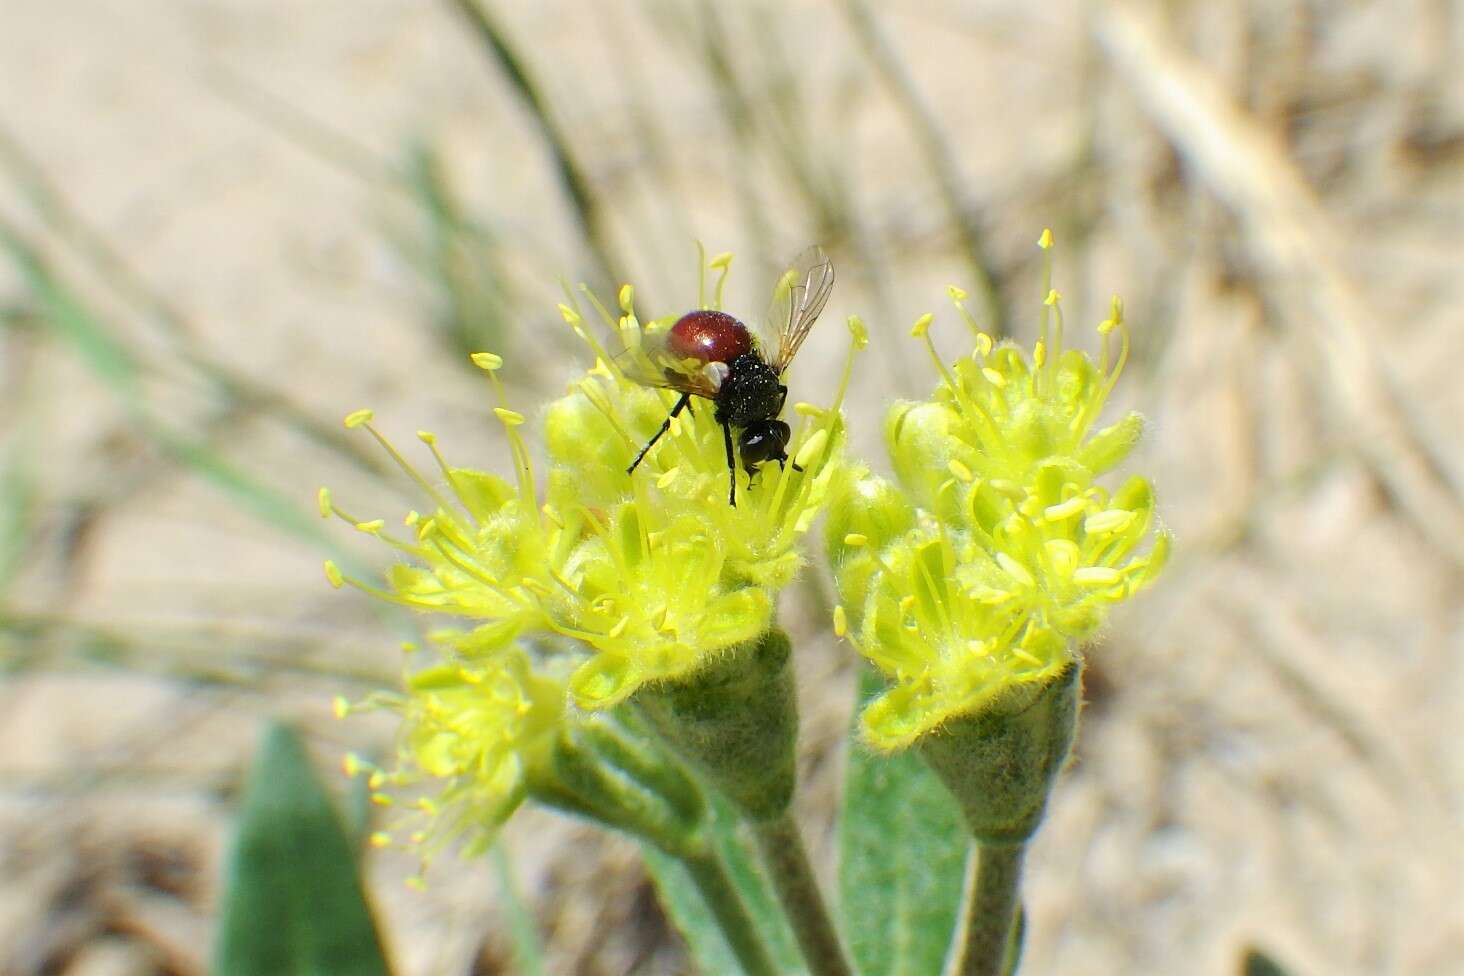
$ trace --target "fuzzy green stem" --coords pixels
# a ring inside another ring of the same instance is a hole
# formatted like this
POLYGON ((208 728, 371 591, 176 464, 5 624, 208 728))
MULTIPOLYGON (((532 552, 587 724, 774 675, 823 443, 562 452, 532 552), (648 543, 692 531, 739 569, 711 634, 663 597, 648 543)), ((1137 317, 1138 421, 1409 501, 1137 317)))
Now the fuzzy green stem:
POLYGON ((790 813, 785 811, 780 816, 765 820, 750 820, 749 824, 756 838, 763 862, 802 951, 806 963, 813 976, 851 976, 852 971, 823 900, 799 830, 790 813))
POLYGON ((1015 964, 1012 942, 1013 925, 1017 910, 1022 867, 1026 844, 988 844, 974 843, 961 920, 956 934, 957 952, 948 969, 948 976, 1006 976, 1009 960, 1015 964))
POLYGON ((709 850, 683 857, 682 862, 716 920, 729 946, 748 976, 777 976, 778 970, 768 953, 751 917, 719 858, 709 850))

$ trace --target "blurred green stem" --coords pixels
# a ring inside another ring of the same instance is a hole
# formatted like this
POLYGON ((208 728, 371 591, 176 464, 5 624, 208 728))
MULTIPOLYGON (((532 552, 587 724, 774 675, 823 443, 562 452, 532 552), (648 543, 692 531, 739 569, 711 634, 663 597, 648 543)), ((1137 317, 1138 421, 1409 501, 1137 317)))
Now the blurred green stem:
POLYGON ((846 16, 864 50, 879 72, 896 103, 908 119, 913 134, 935 178, 939 192, 959 235, 967 259, 972 289, 980 298, 987 325, 998 334, 1010 334, 1009 314, 999 290, 994 260, 964 188, 955 153, 946 139, 937 116, 920 92, 901 58, 881 26, 867 0, 844 0, 846 16))
POLYGON ((852 972, 822 897, 799 830, 790 813, 785 811, 774 819, 749 822, 756 838, 764 866, 772 881, 780 902, 794 932, 812 976, 852 976, 852 972))
POLYGON ((484 50, 503 73, 536 122, 551 157, 560 184, 567 196, 587 248, 595 263, 598 276, 613 289, 627 280, 617 265, 599 202, 592 192, 589 180, 571 153, 567 139, 554 117, 547 100, 530 73, 527 65, 482 0, 447 0, 468 22, 484 50))
POLYGON ((709 846, 703 851, 681 857, 681 861, 716 920, 727 942, 748 976, 777 976, 778 971, 757 931, 755 924, 721 861, 709 846))
POLYGON ((1017 911, 1021 874, 1026 847, 1024 843, 999 845, 975 843, 972 850, 972 868, 969 874, 961 921, 957 931, 958 951, 948 968, 948 976, 1007 976, 1009 963, 1014 964, 1016 960, 1012 945, 1014 922, 1017 911))

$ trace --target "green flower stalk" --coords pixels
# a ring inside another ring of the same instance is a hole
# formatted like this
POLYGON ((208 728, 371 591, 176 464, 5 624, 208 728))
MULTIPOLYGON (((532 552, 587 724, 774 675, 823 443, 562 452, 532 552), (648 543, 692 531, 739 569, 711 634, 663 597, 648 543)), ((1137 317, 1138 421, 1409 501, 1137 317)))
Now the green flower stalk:
POLYGON ((1128 358, 1128 332, 1118 298, 1099 329, 1099 358, 1065 347, 1060 296, 1051 288, 1049 231, 1038 242, 1046 253, 1041 335, 1030 352, 984 333, 965 309, 963 291, 949 290, 957 311, 972 334, 973 350, 949 365, 936 351, 927 314, 911 330, 929 352, 941 380, 928 401, 895 404, 884 427, 898 486, 859 471, 837 483, 826 541, 840 591, 834 626, 886 677, 890 686, 861 713, 862 737, 877 751, 916 748, 959 801, 978 853, 956 972, 997 973, 1007 950, 1024 844, 1040 824, 1048 794, 1070 751, 1080 698, 1081 646, 1099 634, 1111 609, 1153 582, 1168 556, 1169 536, 1155 529, 1154 493, 1149 481, 1135 476, 1111 492, 1096 481, 1130 454, 1144 427, 1136 412, 1100 429, 1097 422, 1128 358))

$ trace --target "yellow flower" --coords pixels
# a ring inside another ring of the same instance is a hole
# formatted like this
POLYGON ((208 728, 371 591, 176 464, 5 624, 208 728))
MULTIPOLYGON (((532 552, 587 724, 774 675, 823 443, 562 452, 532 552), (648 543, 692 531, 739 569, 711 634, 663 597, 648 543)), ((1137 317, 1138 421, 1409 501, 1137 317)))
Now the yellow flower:
MULTIPOLYGON (((1097 363, 1078 350, 1064 350, 1060 300, 1048 281, 1042 335, 1029 356, 1010 343, 997 344, 971 321, 958 288, 950 294, 975 336, 974 350, 947 368, 927 334, 933 317, 923 316, 912 332, 925 340, 942 378, 929 402, 896 404, 885 425, 890 455, 908 501, 889 483, 864 475, 839 488, 826 539, 841 593, 835 628, 846 632, 893 683, 862 715, 865 737, 886 751, 907 746, 958 716, 976 714, 1023 688, 1043 687, 1076 661, 1076 646, 1095 637, 1111 608, 1154 581, 1169 552, 1169 536, 1154 530, 1154 496, 1149 481, 1135 476, 1111 494, 1095 480, 1129 454, 1143 427, 1137 413, 1093 434, 1093 429, 1127 357, 1128 337, 1117 298, 1110 318, 1099 327, 1104 349, 1097 363), (1122 343, 1115 358, 1108 338, 1116 331, 1122 343)), ((1044 232, 1041 247, 1051 248, 1051 233, 1044 232)))
MULTIPOLYGON (((574 639, 589 655, 568 680, 575 702, 587 710, 613 706, 645 684, 682 678, 730 648, 753 641, 772 626, 774 592, 792 580, 804 560, 798 544, 824 506, 843 461, 844 427, 839 409, 849 378, 854 351, 865 344, 863 324, 850 320, 854 339, 837 397, 829 409, 797 404, 801 421, 789 447, 790 465, 765 464, 750 484, 740 471, 739 505, 730 506, 724 493, 728 474, 723 434, 709 400, 681 415, 632 477, 625 472, 628 462, 664 421, 675 397, 630 381, 586 328, 577 309, 566 304, 561 312, 596 355, 595 366, 547 410, 545 432, 551 465, 545 502, 540 505, 528 450, 518 431, 525 417, 508 407, 497 373, 502 359, 486 352, 473 358, 492 378, 501 402, 495 413, 506 426, 518 484, 485 473, 449 466, 429 433, 419 435, 437 459, 445 492, 414 469, 360 410, 346 424, 366 429, 418 484, 431 503, 428 515, 408 514, 409 539, 387 533, 381 520, 363 521, 348 515, 322 489, 321 510, 385 540, 412 560, 391 569, 386 590, 345 575, 328 562, 326 572, 333 585, 349 583, 384 599, 420 610, 470 618, 477 626, 457 643, 458 655, 477 660, 507 651, 521 634, 543 630, 574 639)), ((638 342, 643 336, 628 287, 621 292, 622 316, 616 321, 597 303, 610 327, 638 342)), ((725 273, 730 257, 712 262, 725 273)))
MULTIPOLYGON (((386 529, 384 519, 360 520, 337 505, 327 489, 320 489, 321 516, 335 515, 361 531, 379 538, 414 561, 395 565, 387 575, 388 590, 343 574, 333 562, 326 562, 326 574, 332 585, 350 584, 381 599, 417 610, 471 618, 481 622, 464 649, 481 656, 508 648, 523 630, 550 625, 543 598, 554 586, 553 568, 577 540, 576 527, 552 520, 539 510, 527 448, 517 430, 524 418, 504 405, 495 412, 506 426, 517 475, 517 485, 485 472, 450 466, 437 447, 435 435, 424 431, 417 435, 431 450, 447 488, 445 493, 414 468, 374 425, 371 411, 360 410, 346 417, 346 427, 367 430, 419 487, 430 506, 427 516, 412 510, 405 516, 406 539, 386 529)), ((496 356, 480 354, 475 360, 489 372, 502 398, 502 389, 494 372, 502 363, 496 356)))
MULTIPOLYGON (((399 712, 401 719, 394 767, 376 770, 355 756, 346 757, 348 774, 368 773, 373 801, 406 811, 391 827, 372 836, 375 846, 387 846, 404 841, 421 852, 424 862, 451 840, 464 838, 468 855, 482 851, 525 797, 535 767, 543 765, 563 718, 565 699, 564 683, 534 672, 524 651, 512 647, 487 661, 467 661, 455 656, 406 676, 404 693, 375 695, 365 704, 399 712)), ((344 714, 350 707, 341 704, 337 713, 344 714)))
MULTIPOLYGON (((957 542, 941 531, 918 526, 879 554, 880 565, 858 617, 859 635, 848 635, 862 653, 892 681, 892 688, 868 706, 862 716, 863 735, 872 746, 887 751, 906 747, 955 716, 976 711, 1016 685, 1045 682, 1074 660, 1067 640, 1010 600, 998 601, 964 582, 957 542)), ((839 630, 848 627, 841 614, 839 630)))
MULTIPOLYGON (((963 520, 961 504, 973 483, 986 482, 1009 494, 1027 489, 1040 468, 1058 465, 1066 476, 1085 490, 1094 478, 1118 465, 1138 441, 1144 422, 1136 412, 1093 434, 1093 428, 1128 359, 1129 338, 1120 300, 1114 297, 1110 317, 1098 326, 1103 346, 1097 363, 1077 349, 1065 349, 1060 295, 1050 288, 1050 258, 1046 265, 1041 335, 1030 355, 1011 342, 997 343, 978 327, 965 308, 963 291, 950 289, 953 302, 975 339, 972 351, 948 368, 936 351, 928 330, 934 316, 923 316, 911 332, 924 341, 942 379, 930 401, 898 404, 887 417, 886 436, 897 473, 921 506, 954 523, 963 520), (1116 354, 1111 346, 1114 332, 1120 340, 1116 354)), ((1050 254, 1051 234, 1045 230, 1039 245, 1050 254)))
MULTIPOLYGON (((640 385, 621 372, 615 355, 595 340, 575 303, 560 306, 563 317, 596 356, 595 366, 549 409, 545 430, 553 483, 588 507, 608 510, 622 502, 633 504, 643 514, 657 513, 673 522, 682 517, 696 518, 706 526, 706 541, 720 550, 727 580, 778 589, 793 579, 804 561, 798 544, 827 503, 831 485, 843 463, 845 430, 840 408, 849 383, 853 354, 867 342, 863 324, 855 317, 848 322, 853 340, 838 392, 829 409, 799 402, 792 407, 798 418, 788 452, 792 463, 784 467, 769 462, 752 478, 738 469, 737 505, 727 504, 728 466, 723 432, 709 400, 693 399, 690 410, 671 421, 670 431, 656 443, 632 477, 625 474, 628 463, 665 422, 678 394, 640 385)), ((679 313, 642 325, 634 311, 630 288, 621 291, 621 314, 615 318, 591 293, 585 292, 606 326, 629 346, 637 346, 675 322, 679 313)), ((725 273, 731 256, 723 255, 712 262, 725 273)), ((701 307, 716 308, 722 288, 719 282, 713 300, 701 307)))
MULTIPOLYGON (((597 654, 571 677, 570 688, 580 708, 612 706, 647 684, 684 679, 734 647, 748 644, 772 627, 775 591, 793 580, 803 562, 800 540, 823 509, 843 464, 844 426, 840 410, 856 351, 865 345, 864 327, 856 318, 849 321, 853 340, 835 402, 827 409, 800 403, 793 408, 801 419, 789 445, 789 465, 765 464, 753 479, 738 471, 738 505, 728 505, 726 444, 711 401, 698 400, 678 417, 632 475, 625 473, 628 463, 665 421, 677 395, 634 383, 590 333, 576 305, 561 306, 562 316, 596 355, 596 365, 547 410, 546 435, 550 463, 550 511, 576 514, 590 534, 562 568, 566 587, 555 619, 597 654)), ((608 327, 633 344, 676 321, 677 315, 641 327, 629 288, 622 290, 618 320, 587 292, 608 327)), ((725 273, 729 257, 712 262, 725 273)))

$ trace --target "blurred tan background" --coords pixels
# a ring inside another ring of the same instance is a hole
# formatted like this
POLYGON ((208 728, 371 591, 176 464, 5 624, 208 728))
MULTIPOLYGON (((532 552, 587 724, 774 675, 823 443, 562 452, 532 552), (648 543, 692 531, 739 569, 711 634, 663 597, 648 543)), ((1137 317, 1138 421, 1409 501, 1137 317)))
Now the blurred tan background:
MULTIPOLYGON (((464 354, 485 347, 508 357, 518 406, 531 409, 585 364, 555 314, 560 279, 634 283, 649 314, 678 312, 695 300, 695 239, 736 254, 728 305, 756 318, 778 263, 817 240, 835 256, 840 284, 793 377, 795 399, 827 399, 853 311, 875 330, 850 406, 855 451, 882 465, 878 422, 889 399, 926 392, 933 378, 905 330, 925 310, 952 356, 964 341, 943 287, 964 285, 984 320, 1029 339, 1040 299, 1037 235, 1050 225, 1071 334, 1088 341, 1113 292, 1123 294, 1137 349, 1113 410, 1139 408, 1154 422, 1134 469, 1153 474, 1179 548, 1167 581, 1126 611, 1092 659, 1082 740, 1030 862, 1027 974, 1234 973, 1244 946, 1261 945, 1299 974, 1464 973, 1464 719, 1464 492, 1464 8, 1444 0, 1370 3, 796 2, 491 2, 480 22, 462 0, 5 0, 0 13, 0 974, 201 974, 237 781, 266 716, 304 722, 322 760, 387 746, 389 725, 329 718, 329 699, 394 681, 397 642, 413 623, 324 584, 325 555, 380 568, 388 555, 313 515, 318 485, 367 518, 409 508, 409 488, 338 417, 367 404, 402 442, 429 427, 458 464, 504 469, 486 389, 464 354)), ((512 874, 546 941, 552 973, 681 973, 687 964, 629 844, 530 810, 508 830, 512 874)), ((405 890, 406 858, 372 858, 372 883, 401 974, 510 973, 502 870, 441 860, 424 895, 405 890)), ((827 585, 816 565, 782 607, 799 643, 808 763, 800 813, 829 868, 853 663, 826 631, 827 585)))

